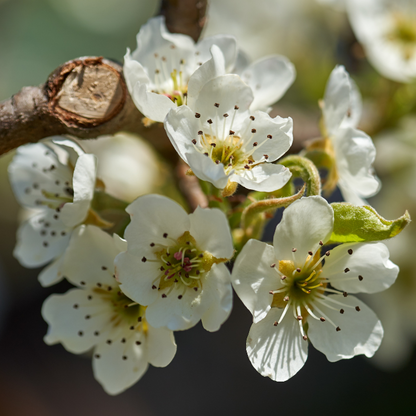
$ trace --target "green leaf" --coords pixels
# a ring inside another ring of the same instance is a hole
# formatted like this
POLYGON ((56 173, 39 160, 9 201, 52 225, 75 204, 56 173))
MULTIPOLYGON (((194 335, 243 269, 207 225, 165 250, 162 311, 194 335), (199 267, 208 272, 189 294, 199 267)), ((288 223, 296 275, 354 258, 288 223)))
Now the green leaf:
POLYGON ((395 220, 387 220, 382 217, 370 206, 357 206, 347 203, 333 203, 331 205, 334 210, 334 229, 329 243, 338 243, 359 242, 378 241, 388 239, 393 237, 400 233, 411 221, 408 211, 402 216, 395 220))

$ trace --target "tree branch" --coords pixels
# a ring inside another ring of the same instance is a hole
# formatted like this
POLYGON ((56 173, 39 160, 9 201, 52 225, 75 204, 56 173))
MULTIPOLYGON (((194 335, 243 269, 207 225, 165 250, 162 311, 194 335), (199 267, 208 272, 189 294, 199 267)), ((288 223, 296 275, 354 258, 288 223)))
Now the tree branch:
MULTIPOLYGON (((150 142, 159 152, 168 157, 173 154, 172 147, 166 137, 163 127, 159 122, 147 128, 142 125, 142 116, 133 103, 126 86, 121 64, 99 57, 84 57, 67 62, 56 69, 49 77, 45 84, 35 87, 25 87, 11 98, 0 103, 0 155, 26 143, 36 142, 47 136, 69 134, 81 139, 95 138, 101 135, 114 134, 122 130, 139 134, 150 142)), ((173 32, 186 34, 197 40, 203 28, 207 0, 162 0, 161 13, 165 15, 168 28, 173 32)))

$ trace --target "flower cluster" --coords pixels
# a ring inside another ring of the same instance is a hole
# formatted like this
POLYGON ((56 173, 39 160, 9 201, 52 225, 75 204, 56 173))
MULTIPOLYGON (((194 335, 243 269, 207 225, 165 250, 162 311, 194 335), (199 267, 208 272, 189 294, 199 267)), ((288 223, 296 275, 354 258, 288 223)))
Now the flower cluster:
POLYGON ((297 373, 306 361, 309 341, 332 362, 362 354, 371 357, 382 342, 383 328, 375 313, 351 293, 376 293, 392 286, 399 272, 382 240, 396 236, 409 222, 408 214, 391 222, 381 217, 362 200, 378 192, 380 184, 372 169, 376 153, 371 138, 357 128, 363 106, 358 88, 342 66, 337 66, 330 75, 321 106, 323 114, 321 125, 322 137, 309 142, 300 155, 283 157, 293 143, 293 119, 269 115, 271 105, 279 100, 295 79, 295 68, 284 56, 270 56, 250 64, 232 36, 213 36, 195 43, 189 36, 169 33, 161 16, 144 24, 137 37, 137 50, 125 54, 124 73, 131 97, 143 116, 145 127, 161 122, 178 158, 190 168, 186 171, 208 202, 190 211, 179 191, 170 188, 166 195, 149 194, 139 197, 129 204, 105 192, 105 183, 97 177, 97 159, 72 140, 58 137, 19 148, 9 168, 11 185, 20 204, 36 211, 19 229, 15 257, 28 268, 47 265, 38 278, 45 287, 64 279, 76 286, 63 295, 51 295, 45 302, 41 312, 49 327, 45 342, 49 344, 61 343, 70 353, 92 353, 94 375, 108 394, 119 394, 139 380, 150 365, 166 367, 177 353, 173 331, 189 330, 200 322, 207 331, 218 331, 232 311, 233 289, 254 317, 247 341, 247 354, 256 371, 276 381, 285 381, 297 373), (271 212, 285 206, 282 220, 276 227, 272 245, 260 241, 271 212), (329 204, 321 195, 321 182, 327 196, 338 186, 346 203, 329 204), (297 193, 299 177, 305 184, 297 193), (237 193, 239 185, 251 191, 237 193), (318 170, 327 171, 323 180, 318 170))

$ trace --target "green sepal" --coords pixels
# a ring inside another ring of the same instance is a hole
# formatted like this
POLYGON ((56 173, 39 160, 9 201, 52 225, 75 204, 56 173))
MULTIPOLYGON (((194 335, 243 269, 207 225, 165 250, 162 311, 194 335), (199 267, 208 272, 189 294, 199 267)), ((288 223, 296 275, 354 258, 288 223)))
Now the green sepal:
POLYGON ((292 179, 298 177, 302 179, 306 185, 306 196, 319 195, 321 194, 321 178, 319 174, 318 170, 312 161, 304 157, 296 155, 291 155, 279 160, 279 163, 286 167, 291 171, 292 175, 292 179))
POLYGON ((331 205, 334 211, 334 228, 329 243, 339 243, 360 242, 379 241, 391 238, 400 233, 411 221, 408 211, 405 212, 404 215, 394 220, 387 220, 382 217, 370 206, 357 206, 347 203, 333 203, 331 205))

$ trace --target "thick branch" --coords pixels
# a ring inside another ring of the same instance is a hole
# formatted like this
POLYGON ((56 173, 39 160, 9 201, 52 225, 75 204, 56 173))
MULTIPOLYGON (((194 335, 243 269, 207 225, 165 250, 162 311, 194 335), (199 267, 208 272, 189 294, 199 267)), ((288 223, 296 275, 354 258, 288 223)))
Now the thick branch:
MULTIPOLYGON (((160 152, 166 156, 172 155, 172 147, 166 138, 163 127, 159 122, 146 129, 142 123, 142 116, 135 106, 128 92, 122 72, 122 66, 118 63, 98 57, 84 57, 67 62, 55 70, 49 77, 46 83, 37 87, 25 87, 11 98, 0 103, 0 155, 25 143, 36 142, 46 137, 54 135, 69 134, 82 139, 95 138, 101 135, 114 134, 122 130, 142 135, 160 152)), ((168 28, 173 32, 187 34, 197 40, 202 30, 205 17, 206 1, 196 0, 162 0, 161 13, 165 15, 168 28)))

